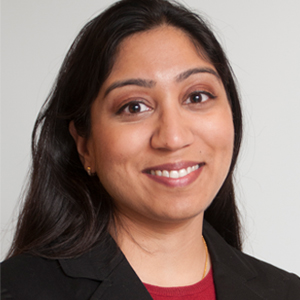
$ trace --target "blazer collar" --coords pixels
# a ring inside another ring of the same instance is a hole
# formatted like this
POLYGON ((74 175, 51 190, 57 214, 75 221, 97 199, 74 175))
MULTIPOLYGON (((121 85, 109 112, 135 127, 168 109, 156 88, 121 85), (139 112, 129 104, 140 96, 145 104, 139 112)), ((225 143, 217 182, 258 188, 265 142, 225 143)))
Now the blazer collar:
POLYGON ((257 273, 250 263, 241 256, 241 252, 227 244, 223 238, 219 234, 208 222, 204 221, 203 232, 204 237, 207 243, 212 261, 214 264, 223 265, 225 269, 230 269, 234 273, 240 276, 246 280, 250 280, 256 277, 257 273))
POLYGON ((126 260, 123 254, 116 244, 112 237, 108 233, 104 238, 104 239, 89 251, 80 256, 76 258, 66 259, 60 259, 59 262, 66 275, 75 278, 83 278, 95 280, 102 281, 107 278, 116 267, 124 260, 126 260))
POLYGON ((93 296, 89 299, 93 300, 100 299, 104 300, 127 299, 152 300, 150 295, 144 285, 140 280, 111 236, 108 233, 104 240, 88 252, 77 258, 67 259, 60 259, 59 262, 66 275, 75 278, 84 278, 99 281, 98 288, 94 291, 93 296))
POLYGON ((215 289, 218 300, 240 299, 247 300, 259 300, 266 299, 259 295, 260 288, 257 286, 258 280, 256 280, 258 276, 257 272, 241 252, 227 244, 223 238, 215 231, 210 224, 204 221, 204 229, 203 234, 207 243, 212 262, 215 289))
MULTIPOLYGON (((96 299, 101 296, 102 300, 123 299, 132 299, 151 300, 151 297, 142 283, 111 236, 108 233, 104 240, 88 252, 77 258, 71 259, 63 259, 59 260, 62 268, 67 275, 74 278, 85 278, 100 281, 102 282, 91 299, 96 299)), ((255 270, 239 251, 228 245, 218 233, 213 229, 211 225, 204 221, 204 229, 203 234, 207 243, 212 262, 215 287, 218 300, 236 299, 251 300, 260 300, 264 299, 256 292, 256 280, 257 274, 255 270)))

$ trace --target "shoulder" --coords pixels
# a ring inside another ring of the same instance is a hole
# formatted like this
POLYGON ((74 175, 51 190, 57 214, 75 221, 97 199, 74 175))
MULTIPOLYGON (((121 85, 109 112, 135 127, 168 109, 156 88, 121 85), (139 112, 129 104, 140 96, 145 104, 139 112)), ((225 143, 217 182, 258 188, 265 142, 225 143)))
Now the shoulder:
MULTIPOLYGON (((111 286, 111 280, 116 281, 117 279, 121 282, 118 287, 114 289, 115 294, 123 290, 124 280, 130 277, 136 279, 131 270, 130 266, 112 238, 109 236, 88 251, 72 258, 50 259, 45 258, 28 254, 22 254, 11 258, 1 263, 2 275, 1 281, 2 285, 2 299, 43 300, 78 300, 91 299, 91 297, 99 298, 98 295, 105 292, 107 288, 111 286)), ((112 298, 108 297, 107 300, 112 298)))
POLYGON ((78 287, 77 289, 78 280, 67 276, 63 270, 58 260, 54 259, 48 259, 27 254, 22 254, 11 258, 1 263, 1 291, 2 299, 26 299, 44 300, 77 299, 74 292, 78 293, 78 287))
POLYGON ((51 260, 40 257, 34 256, 27 254, 22 254, 11 258, 1 263, 2 281, 2 286, 15 284, 27 286, 30 284, 35 285, 38 281, 39 285, 55 274, 56 275, 61 273, 59 266, 56 260, 51 260))
POLYGON ((276 277, 278 276, 281 278, 296 278, 300 281, 300 278, 296 275, 279 268, 269 263, 256 258, 250 255, 235 249, 233 249, 237 254, 239 256, 245 261, 249 264, 260 274, 270 274, 276 277))
POLYGON ((273 265, 269 263, 256 258, 250 255, 240 251, 233 248, 232 249, 232 250, 241 260, 243 262, 250 268, 259 275, 265 277, 266 279, 269 278, 278 278, 284 281, 288 281, 290 280, 298 284, 300 284, 300 277, 299 277, 295 274, 288 272, 273 265))
POLYGON ((297 275, 287 272, 276 267, 246 254, 228 245, 225 241, 210 225, 206 223, 204 233, 208 246, 211 257, 213 269, 215 285, 217 294, 223 294, 230 295, 234 299, 242 298, 245 299, 264 299, 281 300, 285 299, 292 300, 300 299, 300 279, 297 275))
POLYGON ((76 257, 63 259, 47 259, 35 256, 23 254, 9 259, 2 263, 2 299, 43 300, 73 300, 96 299, 108 300, 115 299, 152 299, 144 286, 112 238, 109 237, 88 251, 76 257))
POLYGON ((57 291, 63 288, 59 286, 64 283, 66 279, 59 265, 57 260, 52 260, 26 254, 21 254, 4 261, 1 265, 1 284, 2 294, 9 294, 14 299, 54 299, 54 296, 58 296, 57 299, 62 299, 58 295, 57 291))
POLYGON ((270 299, 274 300, 279 299, 296 300, 300 299, 300 278, 296 274, 290 273, 277 267, 248 255, 237 250, 235 250, 237 254, 241 259, 241 261, 250 266, 254 276, 248 280, 247 285, 252 289, 258 292, 262 295, 263 299, 270 299))
POLYGON ((276 289, 276 283, 280 282, 284 283, 287 288, 293 290, 297 291, 297 295, 300 300, 300 278, 295 274, 288 272, 273 265, 244 253, 237 250, 234 250, 241 259, 249 265, 255 271, 257 275, 263 283, 267 286, 267 285, 272 286, 276 289))

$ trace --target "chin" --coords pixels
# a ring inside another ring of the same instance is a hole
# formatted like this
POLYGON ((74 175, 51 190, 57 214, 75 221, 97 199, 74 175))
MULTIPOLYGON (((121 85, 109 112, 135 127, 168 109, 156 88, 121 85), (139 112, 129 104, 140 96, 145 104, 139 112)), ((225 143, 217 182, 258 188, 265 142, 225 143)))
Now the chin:
POLYGON ((206 205, 201 205, 195 206, 195 203, 178 203, 174 202, 166 209, 161 212, 160 214, 156 214, 157 221, 165 222, 176 223, 199 218, 202 220, 205 209, 209 206, 210 203, 206 205))

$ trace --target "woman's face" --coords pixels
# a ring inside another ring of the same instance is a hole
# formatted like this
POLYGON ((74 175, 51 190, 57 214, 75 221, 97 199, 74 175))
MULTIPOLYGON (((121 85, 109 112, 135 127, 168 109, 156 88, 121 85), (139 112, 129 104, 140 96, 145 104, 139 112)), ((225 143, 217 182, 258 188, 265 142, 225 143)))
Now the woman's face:
POLYGON ((231 111, 223 85, 213 65, 203 59, 189 38, 181 30, 165 26, 150 31, 136 34, 124 40, 121 45, 113 69, 101 89, 91 109, 91 134, 87 140, 83 140, 82 154, 85 167, 89 166, 97 174, 105 188, 112 197, 120 215, 125 215, 132 220, 147 222, 176 222, 197 217, 202 218, 204 210, 209 206, 222 184, 229 170, 233 151, 234 133, 231 111))

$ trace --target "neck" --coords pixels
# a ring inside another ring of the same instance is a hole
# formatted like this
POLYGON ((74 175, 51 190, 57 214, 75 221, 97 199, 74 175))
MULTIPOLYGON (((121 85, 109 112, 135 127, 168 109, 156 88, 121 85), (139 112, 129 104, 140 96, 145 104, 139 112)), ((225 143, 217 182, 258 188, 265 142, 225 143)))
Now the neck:
MULTIPOLYGON (((124 216, 118 216, 116 223, 116 230, 111 230, 112 235, 129 262, 141 280, 146 283, 165 287, 191 285, 201 280, 204 272, 206 257, 206 251, 202 236, 203 214, 194 218, 176 223, 164 223, 154 222, 150 225, 135 221, 133 222, 124 216)), ((206 272, 209 270, 210 264, 209 262, 206 272)))

